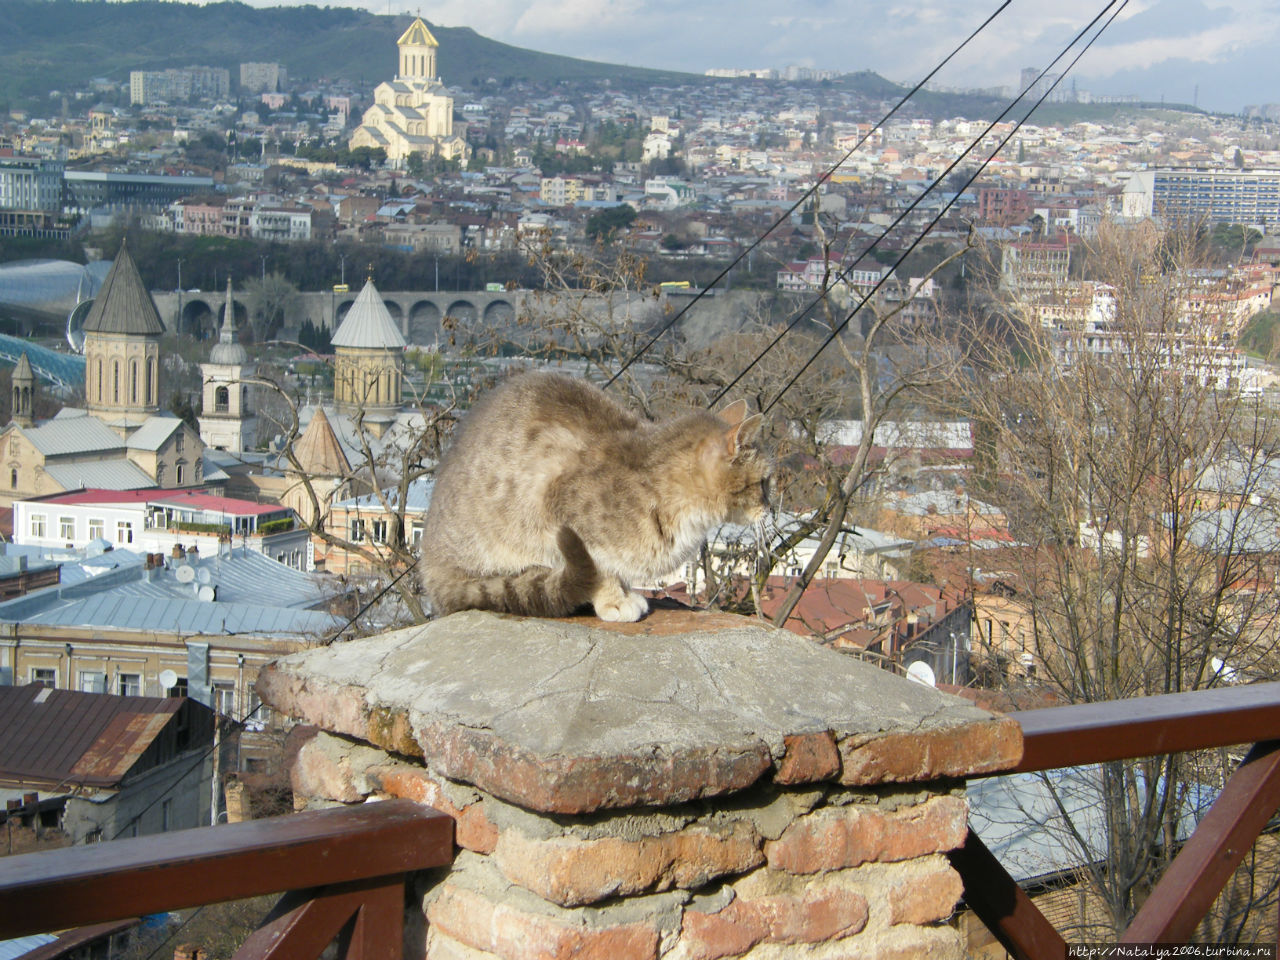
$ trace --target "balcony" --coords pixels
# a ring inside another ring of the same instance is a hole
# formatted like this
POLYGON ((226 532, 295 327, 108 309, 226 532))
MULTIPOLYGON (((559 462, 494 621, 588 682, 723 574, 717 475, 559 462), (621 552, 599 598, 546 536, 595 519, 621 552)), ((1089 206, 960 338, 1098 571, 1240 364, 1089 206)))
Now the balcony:
POLYGON ((529 957, 579 956, 653 959, 673 948, 682 956, 737 957, 762 944, 878 952, 960 959, 966 947, 949 921, 961 897, 1015 958, 1065 958, 1068 945, 966 824, 957 779, 1010 775, 1244 744, 1254 745, 1151 892, 1122 938, 1127 942, 1185 942, 1280 804, 1280 684, 1263 684, 996 716, 741 617, 658 610, 642 623, 607 627, 583 620, 531 621, 472 614, 288 657, 263 672, 258 690, 272 706, 325 728, 298 753, 294 792, 340 806, 268 820, 0 859, 0 938, 66 928, 225 900, 291 890, 237 956, 313 958, 336 939, 344 957, 404 956, 405 930, 421 930, 424 889, 428 931, 414 955, 529 957))

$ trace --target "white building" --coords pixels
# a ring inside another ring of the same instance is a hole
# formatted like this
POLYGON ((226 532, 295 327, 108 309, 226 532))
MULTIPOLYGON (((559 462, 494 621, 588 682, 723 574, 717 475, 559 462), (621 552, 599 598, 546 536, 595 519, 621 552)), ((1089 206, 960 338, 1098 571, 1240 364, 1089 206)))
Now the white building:
POLYGON ((176 547, 203 556, 214 556, 235 546, 258 552, 296 569, 312 570, 313 560, 309 530, 299 524, 292 509, 275 504, 263 504, 188 490, 138 490, 128 491, 89 489, 14 502, 14 542, 20 545, 59 549, 82 550, 95 541, 147 553, 173 554, 176 547))

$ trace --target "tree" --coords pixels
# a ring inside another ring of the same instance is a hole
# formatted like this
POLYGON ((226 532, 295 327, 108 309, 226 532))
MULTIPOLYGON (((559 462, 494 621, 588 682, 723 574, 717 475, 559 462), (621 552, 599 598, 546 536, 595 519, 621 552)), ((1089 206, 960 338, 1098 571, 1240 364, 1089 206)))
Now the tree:
MULTIPOLYGON (((1273 542, 1280 506, 1270 478, 1280 461, 1280 434, 1272 412, 1241 393, 1216 334, 1186 306, 1193 287, 1195 236, 1107 224, 1087 247, 1094 316, 1046 327, 1027 303, 1010 305, 1003 337, 989 324, 965 337, 969 376, 954 382, 955 411, 973 419, 997 455, 992 497, 1005 509, 1020 547, 982 560, 983 567, 997 566, 1025 625, 1029 657, 1024 669, 1015 652, 983 639, 993 673, 1046 690, 1062 702, 1098 702, 1211 687, 1224 682, 1274 677, 1276 604, 1270 589, 1279 559, 1273 542)), ((1097 909, 1083 917, 1083 939, 1110 940, 1127 926, 1176 848, 1206 789, 1221 784, 1221 758, 1211 754, 1108 763, 1072 781, 1088 798, 1084 807, 1056 777, 1044 781, 1061 809, 1054 830, 1074 855, 1097 909), (1082 819, 1100 809, 1094 830, 1082 819)))
POLYGON ((585 225, 586 236, 590 239, 603 244, 610 244, 620 231, 629 227, 637 219, 638 213, 629 204, 622 204, 615 207, 606 208, 591 215, 585 225))
POLYGON ((274 337, 291 312, 301 304, 301 296, 297 288, 283 274, 274 271, 260 278, 252 278, 245 283, 245 291, 250 311, 258 321, 259 339, 267 340, 274 337))

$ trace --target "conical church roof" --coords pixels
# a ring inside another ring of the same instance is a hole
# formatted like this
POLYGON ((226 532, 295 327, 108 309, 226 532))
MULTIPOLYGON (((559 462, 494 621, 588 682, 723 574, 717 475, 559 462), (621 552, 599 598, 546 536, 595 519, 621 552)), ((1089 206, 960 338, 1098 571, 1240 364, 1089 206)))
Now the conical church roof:
POLYGON ((16 364, 11 377, 13 381, 25 380, 32 381, 35 377, 27 352, 24 350, 16 364))
POLYGON ((368 280, 332 338, 332 346, 337 347, 389 349, 402 349, 406 342, 373 283, 368 280))
POLYGON ((439 47, 438 43, 422 19, 418 17, 414 21, 396 43, 400 46, 424 46, 439 47))
POLYGON ((126 334, 146 336, 159 336, 165 329, 154 303, 142 280, 126 246, 123 242, 83 324, 83 330, 87 333, 126 334))
POLYGON ((294 446, 294 453, 303 471, 310 476, 325 477, 345 477, 351 472, 350 464, 323 409, 317 407, 306 429, 294 446))

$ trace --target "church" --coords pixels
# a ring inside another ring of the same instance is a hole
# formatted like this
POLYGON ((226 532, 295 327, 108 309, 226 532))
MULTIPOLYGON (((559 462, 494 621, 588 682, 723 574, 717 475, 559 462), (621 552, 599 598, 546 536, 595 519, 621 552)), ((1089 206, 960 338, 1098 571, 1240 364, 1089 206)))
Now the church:
POLYGON ((205 468, 204 447, 198 432, 180 418, 162 409, 160 339, 165 327, 126 247, 122 245, 84 322, 85 407, 64 407, 55 417, 38 423, 33 416, 34 374, 24 355, 14 369, 11 420, 0 432, 0 507, 20 500, 89 487, 115 490, 202 487, 228 479, 217 467, 205 468))
POLYGON ((368 147, 385 149, 390 164, 402 168, 411 154, 465 162, 469 156, 469 149, 462 130, 454 131, 452 94, 436 75, 436 55, 439 44, 421 18, 416 18, 397 42, 399 51, 399 72, 393 80, 379 84, 374 91, 374 105, 367 110, 349 142, 349 148, 368 147))

